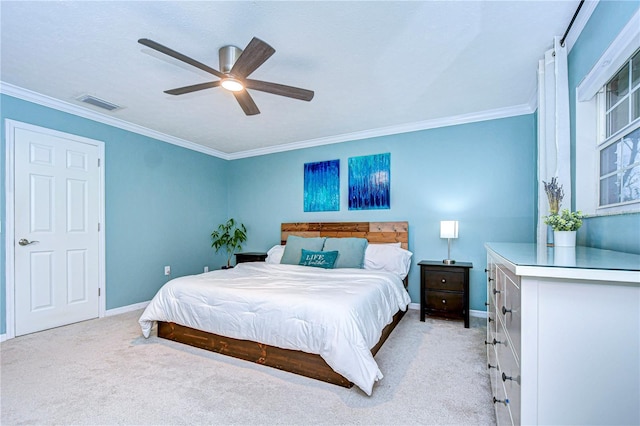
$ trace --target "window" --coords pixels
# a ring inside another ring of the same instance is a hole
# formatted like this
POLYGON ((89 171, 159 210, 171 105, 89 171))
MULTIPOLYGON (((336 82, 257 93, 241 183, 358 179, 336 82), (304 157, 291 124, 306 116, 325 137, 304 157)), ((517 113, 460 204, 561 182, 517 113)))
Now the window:
MULTIPOLYGON (((640 9, 638 9, 608 46, 576 87, 575 100, 575 190, 575 208, 590 216, 597 216, 640 212, 640 158, 638 153, 640 133, 640 9)), ((588 50, 593 46, 589 41, 580 48, 588 50)))
POLYGON ((599 208, 612 207, 632 203, 640 202, 640 50, 637 50, 617 73, 608 81, 599 95, 601 122, 604 128, 599 143, 599 208))

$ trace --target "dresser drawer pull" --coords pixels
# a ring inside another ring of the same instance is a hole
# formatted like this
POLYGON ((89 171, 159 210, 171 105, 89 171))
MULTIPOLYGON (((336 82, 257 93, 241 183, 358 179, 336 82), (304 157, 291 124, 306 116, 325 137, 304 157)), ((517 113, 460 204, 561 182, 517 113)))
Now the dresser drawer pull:
POLYGON ((493 398, 493 402, 494 404, 499 403, 501 403, 505 405, 505 406, 509 404, 509 399, 502 400, 496 399, 494 396, 493 398))
POLYGON ((494 295, 500 293, 502 292, 495 289, 492 290, 492 291, 494 295))
POLYGON ((496 280, 490 277, 488 277, 488 281, 490 282, 496 280))
POLYGON ((490 365, 492 364, 487 364, 489 369, 493 368, 498 369, 498 368, 497 364, 496 366, 490 365))
POLYGON ((502 342, 498 341, 494 338, 492 342, 489 342, 485 340, 485 344, 492 344, 490 345, 502 344, 502 342))
POLYGON ((488 317, 488 321, 489 323, 493 321, 495 321, 490 317, 488 317))
POLYGON ((502 374, 502 378, 503 382, 506 382, 506 380, 514 381, 519 384, 520 384, 520 378, 518 377, 515 378, 508 376, 503 372, 502 374))
POLYGON ((503 315, 506 315, 506 313, 512 313, 512 310, 511 309, 507 309, 504 305, 502 308, 502 311, 503 315))
POLYGON ((487 302, 484 303, 485 306, 489 306, 489 303, 487 302))

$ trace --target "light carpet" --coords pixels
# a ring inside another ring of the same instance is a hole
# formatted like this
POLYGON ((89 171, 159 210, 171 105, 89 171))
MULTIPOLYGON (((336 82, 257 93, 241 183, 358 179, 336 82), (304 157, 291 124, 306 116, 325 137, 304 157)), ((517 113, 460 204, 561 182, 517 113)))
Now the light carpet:
POLYGON ((418 310, 410 310, 375 357, 385 377, 374 386, 373 395, 369 397, 356 387, 348 389, 154 337, 143 339, 137 322, 142 310, 84 322, 16 338, 0 343, 0 420, 2 425, 27 424, 85 424, 89 425, 128 424, 252 424, 357 424, 362 425, 385 424, 495 424, 484 346, 485 331, 484 320, 472 317, 472 327, 466 330, 461 322, 432 319, 420 323, 418 310))

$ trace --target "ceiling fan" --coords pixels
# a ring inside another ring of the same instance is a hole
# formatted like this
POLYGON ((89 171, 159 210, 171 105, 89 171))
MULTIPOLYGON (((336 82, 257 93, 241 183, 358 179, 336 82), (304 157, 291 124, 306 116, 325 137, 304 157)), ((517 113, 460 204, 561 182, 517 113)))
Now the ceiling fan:
POLYGON ((149 39, 143 38, 138 40, 139 43, 214 75, 221 80, 182 87, 164 91, 168 94, 179 95, 220 86, 230 91, 235 97, 246 115, 255 115, 261 113, 246 89, 251 89, 301 100, 310 101, 314 95, 314 91, 263 81, 246 78, 275 53, 275 49, 265 42, 254 37, 246 47, 244 51, 234 46, 225 46, 219 49, 220 71, 212 68, 187 56, 149 39))

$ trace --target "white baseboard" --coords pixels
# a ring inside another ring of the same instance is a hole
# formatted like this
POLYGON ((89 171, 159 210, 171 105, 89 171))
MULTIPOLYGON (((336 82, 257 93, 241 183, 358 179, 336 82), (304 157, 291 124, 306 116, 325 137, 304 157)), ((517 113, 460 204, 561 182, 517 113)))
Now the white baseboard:
POLYGON ((146 306, 151 302, 149 301, 139 303, 111 309, 105 311, 105 316, 110 316, 117 315, 137 310, 146 308, 146 306))
POLYGON ((408 307, 408 309, 419 310, 420 308, 420 304, 418 303, 410 303, 408 307))
MULTIPOLYGON (((105 317, 110 316, 121 314, 137 310, 146 308, 146 306, 151 302, 149 301, 139 303, 125 306, 117 308, 111 309, 105 311, 105 317)), ((0 342, 4 342, 7 338, 7 334, 0 334, 0 342)))
POLYGON ((470 317, 487 318, 487 311, 471 310, 469 312, 470 317))

